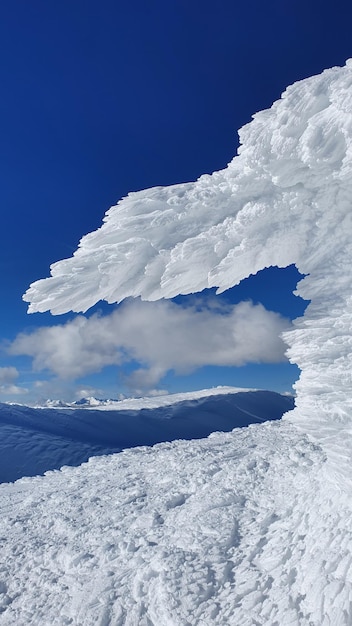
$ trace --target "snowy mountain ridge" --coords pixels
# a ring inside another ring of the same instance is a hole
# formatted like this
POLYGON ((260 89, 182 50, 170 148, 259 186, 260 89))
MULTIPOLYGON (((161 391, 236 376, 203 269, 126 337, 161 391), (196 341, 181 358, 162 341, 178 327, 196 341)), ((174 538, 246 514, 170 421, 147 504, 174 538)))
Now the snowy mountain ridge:
POLYGON ((80 408, 88 409, 91 407, 95 409, 120 410, 139 410, 145 408, 157 408, 162 406, 166 406, 189 400, 193 400, 214 395, 240 393, 259 391, 255 389, 224 386, 218 386, 213 388, 187 392, 169 394, 165 392, 157 395, 134 398, 112 399, 100 399, 93 397, 81 398, 80 400, 71 402, 65 402, 61 400, 47 400, 44 404, 38 405, 34 408, 80 408))
POLYGON ((34 408, 21 405, 0 405, 0 483, 16 480, 24 476, 33 476, 66 465, 77 466, 93 456, 110 454, 132 447, 149 445, 179 439, 191 439, 205 437, 218 430, 226 431, 256 423, 277 419, 294 407, 293 398, 268 391, 244 391, 224 388, 216 393, 216 389, 160 397, 159 402, 149 398, 113 404, 48 407, 34 408))

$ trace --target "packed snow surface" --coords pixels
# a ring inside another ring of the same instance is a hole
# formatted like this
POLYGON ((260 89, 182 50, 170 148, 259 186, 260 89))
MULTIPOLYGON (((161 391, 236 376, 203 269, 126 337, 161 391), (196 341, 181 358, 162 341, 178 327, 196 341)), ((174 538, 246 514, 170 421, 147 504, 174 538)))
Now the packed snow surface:
POLYGON ((64 468, 40 478, 25 478, 13 484, 0 485, 1 553, 0 584, 0 624, 6 626, 109 626, 214 626, 346 626, 351 624, 352 580, 351 527, 352 503, 339 483, 334 482, 323 450, 286 420, 236 430, 232 433, 216 433, 206 439, 158 444, 154 447, 137 448, 105 457, 96 457, 78 468, 64 468))
POLYGON ((351 514, 352 408, 351 388, 352 134, 352 61, 291 86, 270 109, 259 113, 240 132, 241 148, 227 168, 194 182, 133 193, 107 212, 102 228, 84 237, 73 257, 52 265, 51 278, 34 283, 26 294, 31 311, 84 311, 101 298, 113 303, 130 296, 153 300, 217 286, 221 292, 266 266, 295 264, 304 277, 296 292, 310 302, 305 314, 284 337, 289 345, 289 358, 301 368, 295 410, 281 421, 251 427, 232 434, 214 434, 207 440, 169 443, 95 460, 87 465, 2 487, 3 561, 2 570, 3 624, 40 624, 180 626, 190 625, 277 626, 350 626, 352 622, 351 514))

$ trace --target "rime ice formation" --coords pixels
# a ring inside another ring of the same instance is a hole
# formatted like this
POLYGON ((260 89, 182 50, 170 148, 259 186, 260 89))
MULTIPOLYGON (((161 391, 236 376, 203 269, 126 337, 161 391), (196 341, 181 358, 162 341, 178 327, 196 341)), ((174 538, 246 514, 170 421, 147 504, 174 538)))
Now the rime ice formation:
POLYGON ((85 310, 102 297, 110 302, 137 295, 150 300, 217 286, 222 291, 266 266, 295 264, 306 277, 299 283, 297 293, 312 302, 286 337, 290 358, 303 370, 297 386, 297 408, 279 422, 270 422, 227 434, 215 433, 206 440, 162 444, 92 461, 87 465, 0 487, 0 509, 3 564, 0 571, 0 620, 5 625, 52 624, 142 626, 213 626, 350 626, 352 622, 352 536, 350 525, 352 511, 351 457, 352 453, 351 334, 352 62, 341 68, 334 68, 291 86, 269 110, 258 113, 240 132, 242 148, 226 169, 192 183, 134 193, 109 210, 101 229, 83 238, 74 257, 52 265, 52 278, 34 283, 26 295, 31 311, 85 310))
POLYGON ((215 286, 221 291, 231 287, 247 276, 271 265, 282 267, 295 263, 300 272, 308 276, 298 284, 297 294, 311 301, 304 317, 296 321, 294 330, 284 335, 289 347, 289 357, 303 371, 297 385, 297 409, 291 418, 320 438, 327 438, 330 447, 340 448, 340 434, 349 437, 352 405, 351 390, 352 234, 352 60, 344 68, 336 67, 290 86, 272 107, 255 115, 252 122, 241 129, 239 153, 225 170, 203 176, 196 182, 132 193, 107 212, 101 228, 83 238, 73 257, 54 264, 51 269, 52 277, 33 284, 25 295, 32 312, 50 310, 54 313, 85 310, 101 298, 113 303, 133 295, 152 300, 196 291, 215 286))

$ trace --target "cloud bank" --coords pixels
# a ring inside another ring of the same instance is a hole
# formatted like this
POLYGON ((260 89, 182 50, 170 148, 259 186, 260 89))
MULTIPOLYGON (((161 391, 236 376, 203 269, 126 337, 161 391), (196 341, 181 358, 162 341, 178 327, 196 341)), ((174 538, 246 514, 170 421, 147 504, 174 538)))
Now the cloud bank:
POLYGON ((16 367, 11 366, 6 367, 0 367, 0 394, 5 396, 20 395, 27 393, 27 389, 14 384, 19 376, 19 373, 16 367))
POLYGON ((97 372, 110 365, 122 365, 130 362, 141 364, 140 368, 135 370, 128 379, 129 385, 134 389, 154 387, 170 369, 179 374, 187 374, 205 365, 226 366, 239 366, 252 362, 260 363, 279 362, 285 359, 285 345, 279 335, 290 327, 290 322, 277 313, 266 310, 262 305, 246 302, 224 308, 200 308, 196 306, 183 307, 170 301, 148 302, 131 299, 107 316, 95 314, 88 318, 80 315, 65 324, 40 328, 29 334, 19 334, 8 350, 13 355, 26 355, 33 358, 33 368, 37 371, 48 370, 61 379, 66 380, 79 379, 86 375, 97 372))
POLYGON ((0 385, 13 383, 18 377, 19 375, 17 368, 10 366, 8 367, 0 367, 0 385))

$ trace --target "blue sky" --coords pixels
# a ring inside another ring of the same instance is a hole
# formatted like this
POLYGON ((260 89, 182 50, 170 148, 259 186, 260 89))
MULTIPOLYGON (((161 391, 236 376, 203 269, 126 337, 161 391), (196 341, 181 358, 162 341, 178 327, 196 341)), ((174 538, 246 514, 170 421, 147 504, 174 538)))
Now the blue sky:
MULTIPOLYGON (((197 179, 200 174, 223 168, 232 159, 237 147, 237 129, 250 120, 252 113, 270 106, 288 84, 344 62, 352 53, 350 30, 352 8, 349 2, 262 2, 242 3, 226 0, 216 3, 205 0, 161 0, 121 2, 114 0, 64 0, 60 2, 5 0, 0 9, 1 83, 1 194, 3 234, 0 256, 3 303, 1 311, 0 400, 32 401, 35 396, 72 395, 94 390, 109 395, 132 392, 126 381, 139 364, 130 360, 71 380, 59 381, 51 369, 32 371, 32 356, 8 354, 8 345, 21 333, 68 322, 76 317, 72 314, 55 318, 47 314, 27 315, 21 296, 32 281, 47 276, 50 263, 73 254, 82 235, 99 227, 104 212, 121 197, 133 190, 197 179)), ((289 390, 299 371, 293 366, 280 362, 231 367, 206 365, 185 374, 166 373, 155 387, 176 392, 222 384, 289 390)), ((305 305, 291 294, 298 277, 295 269, 265 271, 222 296, 223 305, 249 299, 292 319, 303 312, 305 305)), ((97 305, 108 316, 112 307, 97 305)), ((176 304, 186 306, 180 298, 176 304)))

